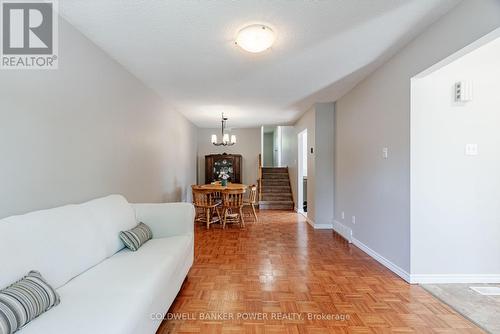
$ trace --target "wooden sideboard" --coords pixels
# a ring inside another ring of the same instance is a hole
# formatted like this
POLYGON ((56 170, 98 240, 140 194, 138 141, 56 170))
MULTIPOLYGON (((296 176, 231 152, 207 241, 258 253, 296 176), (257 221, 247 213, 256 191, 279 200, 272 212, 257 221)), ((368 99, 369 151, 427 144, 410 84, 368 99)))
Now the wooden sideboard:
POLYGON ((205 184, 208 184, 212 182, 217 181, 220 179, 219 175, 221 171, 226 172, 230 177, 229 182, 237 183, 241 183, 242 161, 242 156, 238 154, 214 154, 210 155, 205 155, 205 184))

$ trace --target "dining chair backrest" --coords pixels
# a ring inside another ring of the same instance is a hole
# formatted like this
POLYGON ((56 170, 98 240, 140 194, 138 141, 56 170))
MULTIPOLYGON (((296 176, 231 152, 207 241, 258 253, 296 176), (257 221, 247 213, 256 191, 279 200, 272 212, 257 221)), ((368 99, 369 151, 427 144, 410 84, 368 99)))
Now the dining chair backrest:
POLYGON ((221 191, 215 190, 214 190, 212 194, 214 202, 215 201, 219 201, 219 203, 222 199, 222 196, 221 191))
POLYGON ((246 191, 245 189, 223 189, 222 192, 223 206, 226 208, 239 208, 243 206, 243 197, 246 191))
POLYGON ((249 203, 256 204, 257 202, 257 187, 256 185, 252 185, 248 187, 249 191, 249 195, 248 199, 249 203))
POLYGON ((208 207, 212 206, 216 204, 215 196, 215 192, 213 190, 209 189, 205 189, 197 185, 193 185, 192 188, 193 199, 193 203, 195 206, 202 207, 208 207))

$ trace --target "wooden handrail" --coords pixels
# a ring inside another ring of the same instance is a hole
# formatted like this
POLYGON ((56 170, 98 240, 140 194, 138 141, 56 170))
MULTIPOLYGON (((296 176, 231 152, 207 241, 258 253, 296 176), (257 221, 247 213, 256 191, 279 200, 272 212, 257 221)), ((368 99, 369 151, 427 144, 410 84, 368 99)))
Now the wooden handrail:
POLYGON ((260 202, 262 199, 262 156, 260 153, 258 156, 258 198, 260 202))

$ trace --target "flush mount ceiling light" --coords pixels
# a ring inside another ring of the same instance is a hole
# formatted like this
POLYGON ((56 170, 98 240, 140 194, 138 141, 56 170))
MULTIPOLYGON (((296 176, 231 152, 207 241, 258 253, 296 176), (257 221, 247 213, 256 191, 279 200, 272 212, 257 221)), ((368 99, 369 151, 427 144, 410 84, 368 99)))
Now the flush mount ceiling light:
POLYGON ((243 49, 249 52, 253 53, 257 53, 262 52, 266 50, 272 46, 275 40, 275 35, 273 31, 270 27, 260 24, 254 24, 245 27, 238 32, 235 43, 243 49))

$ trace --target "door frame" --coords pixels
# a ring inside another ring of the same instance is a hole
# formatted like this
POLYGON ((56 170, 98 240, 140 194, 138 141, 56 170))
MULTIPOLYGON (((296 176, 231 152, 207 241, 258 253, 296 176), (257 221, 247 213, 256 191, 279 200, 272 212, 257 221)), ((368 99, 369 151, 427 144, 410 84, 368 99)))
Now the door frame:
MULTIPOLYGON (((304 181, 304 176, 303 172, 304 168, 304 151, 307 151, 307 143, 304 149, 304 135, 307 142, 307 129, 304 129, 297 134, 297 147, 298 151, 297 158, 298 156, 297 163, 297 210, 299 213, 306 214, 303 209, 304 196, 303 198, 304 191, 303 187, 304 181)), ((306 169, 307 167, 307 153, 305 157, 306 161, 306 169)), ((307 191, 307 189, 304 190, 307 191)))

